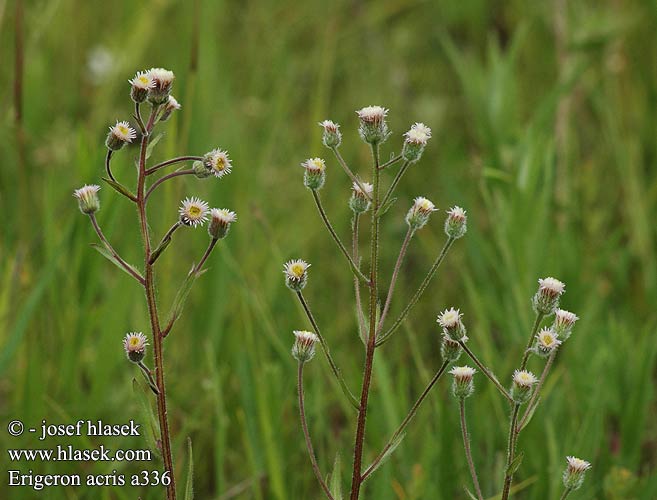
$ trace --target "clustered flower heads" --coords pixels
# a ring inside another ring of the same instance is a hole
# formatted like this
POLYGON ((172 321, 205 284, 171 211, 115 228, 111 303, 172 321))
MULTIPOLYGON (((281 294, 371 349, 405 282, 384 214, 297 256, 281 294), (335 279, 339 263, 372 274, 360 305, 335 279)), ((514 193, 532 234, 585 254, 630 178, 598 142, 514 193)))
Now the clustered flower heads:
POLYGON ((558 336, 554 330, 550 327, 546 328, 542 328, 535 337, 536 339, 535 347, 534 351, 540 356, 545 357, 549 355, 557 349, 561 345, 562 341, 558 339, 558 336))
POLYGON ((237 219, 236 213, 227 209, 222 209, 214 208, 210 210, 210 222, 208 228, 209 235, 214 239, 222 239, 226 237, 232 223, 234 223, 237 219))
POLYGON ((449 373, 453 375, 452 391, 454 396, 460 399, 468 398, 472 394, 474 390, 473 377, 476 372, 474 368, 467 366, 461 366, 459 367, 453 367, 449 373))
POLYGON ((431 137, 431 129, 422 123, 418 122, 411 126, 410 130, 403 134, 405 138, 401 154, 403 159, 411 163, 415 163, 420 159, 428 141, 431 137))
POLYGON ((573 456, 568 456, 566 459, 568 464, 563 474, 563 482, 565 487, 570 490, 576 490, 580 488, 583 483, 585 477, 585 473, 591 468, 591 464, 589 462, 573 456))
POLYGON ((295 341, 292 350, 292 354, 295 359, 301 363, 305 363, 311 360, 315 354, 315 345, 319 340, 318 336, 312 332, 304 331, 297 331, 299 330, 293 332, 295 336, 295 341))
POLYGON ((308 159, 301 163, 301 166, 305 169, 304 176, 304 185, 309 189, 316 191, 322 188, 325 182, 326 172, 325 174, 326 166, 325 161, 321 158, 316 157, 308 159))
POLYGON ((444 229, 446 234, 450 237, 456 239, 461 238, 467 231, 467 218, 466 211, 462 208, 458 206, 455 206, 448 211, 444 229))
POLYGON ((110 130, 106 139, 106 147, 112 151, 119 151, 125 144, 130 143, 135 139, 137 135, 135 129, 130 126, 129 122, 125 121, 117 121, 115 125, 108 128, 110 130))
POLYGON ((521 404, 525 402, 530 398, 533 388, 538 381, 534 374, 526 370, 515 370, 513 377, 513 381, 511 389, 511 396, 514 402, 518 404, 521 404))
POLYGON ((157 105, 166 103, 170 94, 175 76, 173 72, 162 68, 154 68, 148 71, 153 81, 153 87, 149 90, 148 99, 151 103, 157 105))
POLYGON ((308 277, 308 270, 311 265, 305 261, 300 259, 294 259, 296 260, 291 260, 284 264, 285 284, 286 282, 287 287, 296 292, 300 292, 306 285, 308 277))
POLYGON ((342 136, 339 130, 340 125, 330 120, 325 120, 318 123, 323 129, 322 143, 328 148, 337 148, 341 143, 342 136))
POLYGON ((128 358, 131 362, 138 363, 142 361, 145 355, 145 347, 148 345, 147 338, 142 332, 129 332, 123 340, 123 346, 128 358))
POLYGON ((359 133, 364 142, 371 144, 379 144, 383 142, 389 137, 390 133, 386 120, 388 109, 378 106, 368 106, 361 109, 356 112, 360 121, 359 133))
POLYGON ((82 213, 87 214, 94 214, 100 207, 100 202, 97 194, 101 187, 97 185, 84 185, 84 186, 74 191, 73 196, 77 198, 79 207, 82 213))
POLYGON ((405 219, 410 228, 414 230, 420 229, 426 225, 432 212, 437 211, 437 209, 433 203, 429 199, 422 197, 417 197, 408 212, 405 219))
POLYGON ((539 279, 539 288, 533 298, 533 306, 536 312, 546 315, 554 313, 559 304, 559 299, 565 290, 565 284, 557 279, 552 277, 546 277, 548 278, 539 279))
POLYGON ((208 204, 204 201, 196 197, 189 198, 186 198, 181 204, 179 211, 180 222, 185 226, 194 227, 205 224, 206 223, 209 210, 208 204))
POLYGON ((232 171, 232 164, 227 152, 221 149, 217 148, 205 154, 202 163, 205 168, 206 173, 202 175, 198 174, 202 172, 195 172, 197 176, 204 177, 208 175, 213 175, 218 178, 220 178, 228 174, 232 171))
POLYGON ((556 309, 554 322, 552 328, 563 340, 567 340, 570 336, 575 322, 579 319, 577 315, 571 312, 561 309, 556 309))
POLYGON ((452 340, 456 342, 463 341, 466 335, 466 330, 461 320, 462 316, 459 310, 452 307, 444 311, 438 316, 437 321, 443 329, 443 333, 452 340))
POLYGON ((371 198, 373 191, 373 186, 371 183, 363 182, 360 183, 354 182, 352 186, 352 195, 349 201, 349 206, 355 214, 360 214, 368 211, 371 205, 371 198))

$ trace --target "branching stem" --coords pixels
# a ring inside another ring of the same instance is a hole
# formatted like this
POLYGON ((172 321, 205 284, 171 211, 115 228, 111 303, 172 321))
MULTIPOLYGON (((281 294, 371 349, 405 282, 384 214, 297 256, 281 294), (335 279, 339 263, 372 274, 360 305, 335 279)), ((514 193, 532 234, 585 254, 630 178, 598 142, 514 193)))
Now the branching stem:
POLYGON ((194 170, 190 169, 186 170, 181 170, 173 172, 162 177, 153 183, 150 187, 146 193, 144 198, 144 202, 147 202, 150 196, 156 188, 166 181, 173 178, 178 176, 189 175, 194 174, 194 170))
POLYGON ((465 342, 459 340, 459 344, 486 377, 490 379, 496 387, 501 393, 509 402, 513 402, 512 398, 508 391, 504 388, 492 371, 485 366, 476 356, 469 348, 465 342))
POLYGON ((460 398, 459 400, 460 418, 463 442, 467 461, 477 496, 478 500, 483 500, 483 497, 479 483, 474 463, 470 446, 470 439, 467 427, 467 423, 465 411, 465 402, 464 398, 460 398))
POLYGON ((204 157, 194 156, 180 156, 182 157, 177 157, 160 163, 146 170, 146 175, 150 175, 165 167, 179 163, 190 161, 202 161, 204 157))
POLYGON ((360 180, 356 177, 348 166, 346 162, 341 155, 337 147, 332 147, 331 149, 345 172, 349 176, 350 180, 358 186, 363 194, 367 199, 371 201, 370 195, 368 194, 360 180))

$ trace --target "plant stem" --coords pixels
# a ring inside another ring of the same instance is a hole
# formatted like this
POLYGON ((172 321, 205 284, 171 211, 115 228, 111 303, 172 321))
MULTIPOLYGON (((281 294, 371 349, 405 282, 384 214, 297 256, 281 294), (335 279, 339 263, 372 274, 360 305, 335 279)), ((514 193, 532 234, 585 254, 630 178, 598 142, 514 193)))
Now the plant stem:
MULTIPOLYGON (((362 307, 360 285, 360 280, 356 277, 354 277, 354 283, 356 307, 356 313, 358 317, 359 335, 364 345, 367 345, 367 339, 365 319, 362 307)), ((355 214, 354 217, 352 227, 353 232, 352 237, 352 243, 353 259, 355 263, 360 264, 359 260, 359 248, 358 244, 359 240, 359 221, 360 217, 359 214, 355 214)))
POLYGON ((508 500, 510 493, 510 489, 513 477, 513 475, 510 471, 510 467, 515 457, 515 452, 518 433, 516 431, 518 417, 520 405, 514 402, 513 406, 508 439, 507 459, 505 477, 502 495, 502 500, 508 500))
POLYGON ((198 264, 194 268, 192 272, 195 274, 199 273, 202 267, 205 263, 219 240, 216 238, 212 238, 207 248, 198 264))
POLYGON ((379 243, 379 218, 377 214, 379 206, 380 173, 379 168, 379 149, 378 144, 372 144, 373 166, 373 196, 371 212, 371 248, 370 281, 369 328, 362 388, 355 441, 352 481, 350 499, 358 500, 362 481, 361 470, 367 410, 372 373, 376 342, 376 330, 378 291, 378 265, 379 243))
POLYGON ((393 165, 402 159, 402 155, 398 154, 392 158, 387 162, 381 165, 380 165, 379 169, 382 170, 393 165))
POLYGON ((136 279, 140 283, 144 285, 145 281, 144 277, 139 274, 133 267, 126 263, 114 249, 104 235, 98 223, 94 213, 90 213, 89 217, 94 228, 99 238, 103 244, 112 255, 128 273, 136 279))
POLYGON ((345 172, 349 177, 352 181, 354 183, 359 187, 364 197, 371 201, 371 198, 360 181, 353 173, 341 155, 337 147, 332 147, 331 149, 345 172))
POLYGON ((108 149, 107 152, 105 159, 105 164, 106 172, 108 176, 112 181, 117 182, 112 173, 110 164, 113 151, 110 149, 108 149))
POLYGON ((383 199, 380 204, 380 206, 385 206, 387 202, 396 188, 401 179, 408 168, 411 162, 405 161, 402 165, 397 173, 383 199))
POLYGON ((143 134, 146 132, 146 128, 143 122, 140 109, 140 103, 136 102, 135 103, 135 110, 134 115, 141 132, 143 134))
POLYGON ((138 365, 142 372, 146 377, 150 387, 156 396, 160 394, 156 383, 153 377, 152 372, 141 360, 138 365))
POLYGON ((359 408, 358 401, 349 389, 339 369, 335 363, 330 353, 328 345, 326 341, 320 332, 318 325, 313 316, 309 306, 300 290, 296 294, 320 342, 323 351, 332 371, 342 390, 352 406, 357 409, 359 408))
POLYGON ((151 252, 151 256, 149 260, 150 264, 154 264, 168 244, 170 243, 172 236, 175 231, 182 226, 182 222, 178 221, 171 226, 171 227, 163 237, 157 247, 151 252))
POLYGON ((179 163, 189 161, 202 161, 204 157, 194 156, 180 156, 182 157, 177 157, 163 162, 156 165, 146 170, 146 175, 150 175, 165 167, 179 163))
POLYGON ((398 439, 403 433, 419 409, 419 408, 430 392, 433 387, 442 375, 449 363, 445 361, 425 388, 421 394, 413 405, 404 419, 388 441, 384 448, 365 471, 361 478, 364 482, 370 474, 377 468, 379 464, 386 456, 389 451, 395 444, 398 439))
POLYGON ((401 266, 409 245, 410 241, 414 234, 414 230, 409 226, 401 247, 392 275, 383 311, 379 320, 379 324, 376 333, 377 337, 380 333, 388 313, 397 279, 401 266))
POLYGON ((151 254, 151 246, 146 209, 145 183, 146 171, 146 152, 151 131, 154 125, 158 107, 153 107, 146 129, 146 133, 142 135, 140 151, 137 196, 137 204, 140 229, 144 247, 145 289, 153 342, 153 353, 155 366, 156 382, 159 393, 157 400, 158 417, 160 428, 160 439, 165 471, 169 472, 170 482, 167 488, 167 500, 176 500, 175 479, 172 458, 169 427, 167 415, 166 390, 164 375, 164 367, 162 346, 163 338, 160 326, 155 295, 155 288, 153 268, 149 261, 151 254))
POLYGON ((519 422, 517 431, 518 433, 525 427, 527 419, 533 410, 534 405, 538 404, 537 401, 540 395, 540 391, 546 379, 556 356, 556 349, 549 356, 537 385, 528 403, 527 408, 519 422))
POLYGON ((420 286, 408 304, 394 323, 384 334, 380 336, 376 343, 377 348, 384 343, 385 343, 401 324, 414 306, 415 306, 426 289, 446 255, 449 249, 455 240, 454 238, 449 237, 436 260, 433 264, 420 286))
POLYGON ((478 499, 483 500, 483 498, 472 456, 470 445, 470 440, 467 428, 467 423, 466 419, 464 398, 460 398, 459 403, 460 415, 460 419, 465 452, 472 479, 478 499))
POLYGON ((178 176, 189 175, 194 174, 194 170, 189 169, 187 170, 181 170, 173 172, 162 177, 152 184, 146 193, 144 198, 144 202, 146 202, 154 190, 160 185, 164 182, 170 179, 178 176))
POLYGON ((367 284, 370 283, 368 279, 360 270, 354 261, 332 226, 322 205, 319 193, 315 190, 311 190, 315 202, 321 217, 324 223, 331 235, 343 254, 347 259, 351 268, 353 273, 360 279, 367 284))
POLYGON ((496 377, 476 356, 463 341, 459 341, 459 344, 462 348, 479 368, 486 377, 490 379, 497 388, 508 401, 512 403, 513 400, 509 393, 501 384, 496 377))
POLYGON ((520 368, 520 370, 524 370, 526 368, 529 356, 531 352, 530 350, 536 334, 539 328, 544 315, 543 313, 536 313, 535 321, 532 327, 530 336, 524 352, 520 368))
POLYGON ((573 490, 570 488, 565 488, 565 489, 561 497, 560 496, 560 500, 565 500, 573 490))
POLYGON ((307 424, 305 412, 303 385, 303 369, 304 363, 299 362, 298 367, 297 388, 298 386, 298 400, 301 423, 307 449, 315 475, 322 489, 329 500, 335 500, 324 480, 318 465, 312 443, 307 424))

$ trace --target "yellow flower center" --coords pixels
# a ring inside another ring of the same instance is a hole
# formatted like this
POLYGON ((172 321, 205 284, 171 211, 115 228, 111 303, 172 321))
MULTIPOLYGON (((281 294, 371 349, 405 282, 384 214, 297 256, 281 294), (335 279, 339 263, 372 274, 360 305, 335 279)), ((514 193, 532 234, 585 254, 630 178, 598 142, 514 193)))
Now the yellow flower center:
POLYGON ((140 341, 138 337, 132 337, 130 340, 130 346, 132 347, 136 347, 139 345, 140 341))
POLYGON ((225 162, 223 158, 221 157, 217 157, 214 164, 214 168, 219 171, 223 171, 225 168, 225 162))
POLYGON ((298 264, 293 264, 290 269, 291 273, 292 274, 296 277, 299 278, 303 275, 305 270, 303 265, 296 263, 298 264))
POLYGON ((191 206, 190 206, 188 210, 189 216, 195 218, 200 216, 202 211, 201 212, 201 208, 195 205, 191 206))
POLYGON ((150 83, 149 78, 145 75, 143 75, 138 78, 139 82, 145 85, 147 85, 150 83))
POLYGON ((128 129, 126 126, 120 125, 117 128, 120 133, 124 135, 128 135, 128 129))

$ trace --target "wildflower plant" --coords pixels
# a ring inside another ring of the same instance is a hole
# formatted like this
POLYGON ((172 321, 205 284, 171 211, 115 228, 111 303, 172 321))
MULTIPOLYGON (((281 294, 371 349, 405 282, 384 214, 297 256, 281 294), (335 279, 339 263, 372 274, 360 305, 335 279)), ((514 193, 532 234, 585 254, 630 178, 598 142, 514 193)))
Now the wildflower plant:
POLYGON ((162 484, 166 486, 166 497, 170 500, 176 498, 176 492, 167 409, 163 344, 180 316, 187 296, 194 282, 204 271, 204 265, 218 242, 226 237, 231 225, 237 218, 235 213, 227 209, 212 208, 204 201, 194 196, 181 200, 177 214, 174 205, 158 207, 158 211, 169 211, 174 222, 158 242, 152 238, 147 207, 153 193, 165 182, 180 176, 193 176, 199 179, 214 177, 219 179, 231 172, 232 164, 226 151, 217 148, 202 156, 181 156, 149 166, 148 161, 157 140, 153 138, 156 129, 182 107, 171 94, 175 77, 173 72, 160 68, 139 72, 130 81, 130 96, 134 104, 135 129, 128 121, 118 121, 110 127, 106 140, 105 173, 103 179, 108 185, 135 205, 143 250, 143 265, 141 269, 126 262, 114 248, 101 229, 96 216, 100 206, 98 185, 86 185, 74 191, 81 212, 88 216, 102 244, 93 246, 104 256, 134 279, 145 291, 150 324, 150 338, 140 332, 130 332, 122 340, 127 359, 139 367, 156 399, 159 427, 158 446, 161 452, 165 470, 162 474, 162 484), (174 234, 182 228, 193 229, 208 223, 208 243, 205 251, 183 281, 174 300, 169 316, 165 319, 160 316, 157 303, 155 264, 172 242, 174 234), (114 176, 111 165, 112 156, 138 139, 139 145, 136 161, 137 172, 134 192, 114 176), (159 175, 171 166, 190 163, 192 167, 179 169, 164 175, 159 175), (147 348, 152 343, 153 369, 145 363, 147 348), (142 115, 142 105, 150 109, 145 121, 142 115))
MULTIPOLYGON (((304 293, 312 283, 308 271, 311 265, 304 260, 292 260, 284 264, 285 283, 300 302, 313 331, 296 331, 292 354, 298 362, 297 383, 301 424, 313 471, 326 498, 336 500, 343 498, 339 482, 332 478, 329 485, 315 455, 305 412, 303 382, 304 368, 313 357, 316 345, 321 350, 346 399, 356 411, 351 482, 348 499, 359 500, 365 482, 401 443, 407 427, 434 386, 448 368, 465 354, 478 367, 455 366, 448 372, 453 376, 452 393, 459 404, 461 428, 465 452, 475 491, 470 497, 480 500, 484 498, 478 479, 467 426, 465 401, 475 394, 474 375, 480 373, 489 379, 508 403, 510 417, 506 466, 501 481, 501 500, 509 499, 514 474, 521 464, 522 454, 517 453, 518 436, 535 413, 541 389, 562 344, 570 335, 577 316, 558 307, 566 285, 554 278, 539 279, 539 287, 531 302, 536 316, 519 364, 511 377, 509 389, 481 362, 468 345, 469 339, 461 310, 450 306, 438 315, 442 361, 434 375, 398 427, 369 465, 363 466, 368 405, 372 383, 374 358, 379 349, 390 340, 423 295, 454 243, 467 233, 467 211, 457 205, 447 210, 443 228, 446 235, 444 245, 414 294, 406 300, 398 316, 391 322, 390 313, 394 290, 407 251, 416 232, 432 222, 438 209, 431 200, 422 196, 416 197, 404 217, 407 228, 384 296, 378 295, 382 289, 380 252, 380 228, 384 215, 393 211, 395 190, 408 169, 419 162, 432 135, 431 129, 422 123, 414 123, 403 136, 401 150, 386 162, 381 161, 381 148, 392 134, 387 123, 388 110, 380 106, 368 106, 358 111, 358 133, 371 151, 372 161, 370 177, 364 180, 352 170, 339 151, 343 138, 340 125, 328 119, 318 123, 323 130, 322 143, 330 150, 349 179, 350 193, 347 202, 352 211, 351 246, 347 247, 332 225, 321 201, 320 192, 333 171, 323 158, 312 158, 300 163, 304 170, 303 183, 310 192, 320 217, 353 277, 357 330, 365 351, 363 374, 359 394, 355 395, 330 352, 327 339, 323 336, 304 293), (363 266, 360 251, 361 223, 369 217, 369 261, 363 266), (544 366, 539 378, 526 369, 531 354, 544 366), (384 177, 398 165, 397 171, 384 189, 384 177), (555 316, 551 325, 541 328, 545 319, 555 316), (367 304, 362 299, 363 289, 367 295, 367 304)), ((564 474, 565 496, 579 487, 585 470, 579 462, 573 466, 569 457, 569 468, 564 474)))

